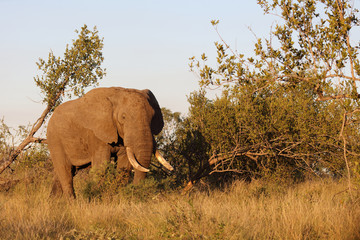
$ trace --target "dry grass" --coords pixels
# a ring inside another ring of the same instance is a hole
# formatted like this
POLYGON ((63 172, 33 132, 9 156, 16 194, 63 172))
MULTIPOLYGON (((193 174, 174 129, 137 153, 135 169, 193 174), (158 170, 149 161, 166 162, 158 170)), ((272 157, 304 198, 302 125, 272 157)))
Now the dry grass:
POLYGON ((18 184, 11 192, 0 192, 0 239, 360 239, 360 202, 350 198, 347 192, 337 194, 346 188, 344 184, 332 182, 308 182, 290 187, 283 187, 272 184, 237 182, 224 191, 193 192, 188 195, 183 196, 175 192, 149 194, 147 200, 121 195, 106 199, 89 201, 80 195, 77 200, 71 202, 61 199, 48 199, 50 184, 47 180, 41 183, 18 184))

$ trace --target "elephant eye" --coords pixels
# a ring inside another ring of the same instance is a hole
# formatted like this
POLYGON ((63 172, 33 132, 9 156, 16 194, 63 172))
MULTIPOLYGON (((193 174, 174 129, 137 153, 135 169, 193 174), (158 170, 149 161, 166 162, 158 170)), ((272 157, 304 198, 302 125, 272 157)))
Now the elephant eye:
POLYGON ((117 120, 122 124, 124 124, 126 118, 126 114, 124 113, 119 113, 118 118, 117 120))

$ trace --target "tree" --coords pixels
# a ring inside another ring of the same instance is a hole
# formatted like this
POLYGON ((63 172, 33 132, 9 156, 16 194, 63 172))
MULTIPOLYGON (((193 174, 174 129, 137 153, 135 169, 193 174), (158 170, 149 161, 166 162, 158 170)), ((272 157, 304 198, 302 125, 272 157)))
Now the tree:
POLYGON ((99 36, 96 27, 91 31, 85 24, 80 31, 74 31, 79 34, 77 39, 73 41, 71 47, 67 46, 63 58, 56 57, 51 50, 47 61, 40 58, 37 64, 38 68, 43 72, 43 76, 37 76, 33 79, 44 95, 43 103, 46 103, 46 108, 38 120, 34 123, 30 132, 22 142, 15 150, 11 152, 10 156, 1 163, 0 168, 0 173, 4 171, 30 143, 40 143, 46 140, 34 136, 39 129, 44 123, 47 118, 63 100, 65 96, 70 98, 74 96, 81 96, 84 92, 85 87, 94 86, 98 85, 98 80, 103 78, 106 70, 101 68, 101 64, 104 58, 102 53, 103 41, 99 36))
POLYGON ((165 107, 161 109, 164 121, 164 127, 159 135, 155 136, 157 147, 162 152, 165 159, 171 163, 171 165, 177 170, 170 173, 164 170, 162 166, 158 166, 152 163, 152 168, 150 174, 150 176, 158 180, 162 180, 162 184, 165 184, 170 187, 177 187, 181 185, 186 181, 187 173, 187 167, 182 156, 180 152, 180 143, 179 139, 183 130, 183 123, 184 119, 179 112, 173 112, 165 107))
MULTIPOLYGON (((345 171, 348 175, 359 172, 359 130, 360 110, 359 101, 360 97, 356 84, 360 79, 360 66, 358 56, 359 47, 351 45, 350 34, 354 27, 358 25, 357 10, 353 8, 348 0, 276 0, 272 1, 258 0, 258 4, 263 8, 266 14, 275 14, 281 18, 281 22, 275 26, 269 39, 257 39, 254 51, 254 57, 247 57, 234 51, 225 41, 215 43, 217 51, 217 66, 213 67, 207 64, 207 58, 204 53, 199 60, 193 56, 190 60, 190 68, 199 74, 201 91, 213 86, 222 89, 223 95, 208 103, 202 116, 202 122, 196 125, 211 146, 207 154, 207 165, 213 165, 213 171, 227 171, 242 172, 251 177, 288 173, 296 178, 303 178, 308 172, 319 176, 325 172, 337 175, 345 171)), ((219 21, 213 20, 212 24, 217 32, 219 21)), ((196 103, 192 103, 191 108, 197 109, 196 103)), ((190 117, 199 119, 199 114, 190 117)))

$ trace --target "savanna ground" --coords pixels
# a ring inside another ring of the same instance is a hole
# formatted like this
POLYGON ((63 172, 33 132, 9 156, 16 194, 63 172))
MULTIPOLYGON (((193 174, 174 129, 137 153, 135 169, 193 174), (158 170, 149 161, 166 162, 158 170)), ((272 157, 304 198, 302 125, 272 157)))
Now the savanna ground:
POLYGON ((149 178, 140 186, 127 185, 119 189, 116 194, 100 188, 110 189, 117 184, 110 181, 105 184, 93 186, 86 173, 75 176, 75 186, 77 193, 77 199, 72 201, 49 197, 52 175, 43 171, 34 175, 26 171, 21 181, 4 187, 0 192, 0 239, 360 239, 360 206, 359 197, 354 190, 352 197, 346 190, 346 182, 341 180, 311 180, 297 184, 281 184, 255 180, 250 183, 236 181, 221 190, 211 189, 205 183, 199 184, 194 190, 182 195, 180 189, 167 189, 162 183, 149 178))

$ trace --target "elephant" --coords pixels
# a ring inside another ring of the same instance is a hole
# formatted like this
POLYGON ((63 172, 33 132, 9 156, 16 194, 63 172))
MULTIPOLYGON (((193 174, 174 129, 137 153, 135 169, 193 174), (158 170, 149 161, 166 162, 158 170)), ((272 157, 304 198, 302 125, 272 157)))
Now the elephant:
POLYGON ((118 87, 111 87, 107 88, 95 88, 77 99, 68 101, 56 107, 49 121, 47 129, 47 140, 54 171, 54 181, 51 192, 54 195, 62 194, 75 199, 73 183, 73 178, 76 168, 90 164, 92 168, 101 168, 115 153, 117 157, 117 168, 123 168, 129 170, 134 169, 133 183, 138 184, 145 178, 149 168, 152 154, 154 154, 161 164, 171 171, 173 167, 164 159, 156 148, 154 136, 160 133, 164 125, 163 118, 160 107, 153 93, 149 89, 144 90, 130 89, 118 87))

